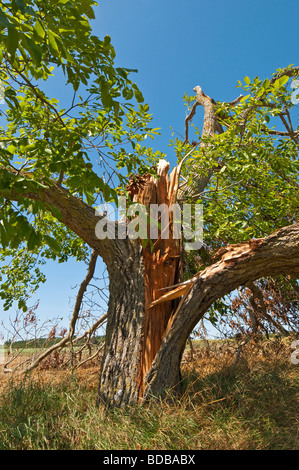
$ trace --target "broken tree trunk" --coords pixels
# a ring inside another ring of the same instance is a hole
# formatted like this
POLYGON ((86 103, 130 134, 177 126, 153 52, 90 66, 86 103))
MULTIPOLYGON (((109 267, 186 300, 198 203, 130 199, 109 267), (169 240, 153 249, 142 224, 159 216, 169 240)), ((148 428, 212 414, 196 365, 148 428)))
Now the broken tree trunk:
POLYGON ((133 202, 141 203, 147 208, 149 215, 151 210, 156 204, 159 225, 162 224, 157 231, 157 235, 154 239, 148 226, 148 237, 150 241, 142 249, 142 254, 144 261, 145 307, 144 327, 139 379, 139 396, 142 397, 144 393, 144 379, 150 368, 173 316, 178 302, 172 300, 149 309, 149 305, 165 293, 165 289, 180 281, 180 240, 174 238, 173 223, 173 212, 168 210, 175 201, 177 190, 177 174, 175 170, 169 177, 169 163, 161 159, 158 164, 157 173, 158 177, 147 175, 140 177, 134 177, 132 182, 128 189, 133 202))
MULTIPOLYGON (((99 392, 99 402, 106 405, 121 406, 148 399, 151 395, 161 395, 181 382, 180 363, 186 342, 192 330, 213 303, 241 285, 268 275, 299 273, 299 224, 294 224, 262 239, 225 247, 222 258, 187 282, 180 282, 180 243, 173 235, 173 220, 169 219, 169 234, 165 239, 160 231, 156 237, 148 236, 151 241, 146 246, 138 240, 112 238, 98 239, 95 228, 98 222, 104 215, 98 216, 94 209, 56 183, 48 182, 37 189, 30 184, 22 193, 4 188, 2 196, 7 199, 16 200, 23 198, 40 201, 57 218, 57 209, 62 214, 59 218, 65 226, 72 230, 104 259, 108 269, 110 294, 108 310, 105 348, 100 375, 99 392), (179 284, 175 289, 168 291, 174 284, 179 284)), ((169 208, 176 200, 179 186, 178 182, 182 165, 192 149, 168 177, 169 164, 163 160, 159 163, 157 171, 159 177, 148 175, 134 177, 128 189, 134 202, 140 202, 149 209, 152 204, 164 204, 169 208)), ((215 132, 223 132, 215 113, 215 102, 196 86, 197 100, 186 122, 186 143, 188 139, 188 124, 200 104, 204 109, 204 123, 202 136, 212 137, 215 132)), ((221 162, 216 158, 208 168, 200 168, 187 195, 196 198, 206 187, 221 162)), ((5 168, 5 178, 23 175, 29 183, 32 174, 5 168)), ((180 194, 185 195, 183 184, 180 188, 180 194)), ((229 104, 233 107, 239 99, 229 104)), ((201 149, 206 144, 202 140, 201 149)), ((205 151, 209 151, 207 143, 205 151)))
MULTIPOLYGON (((226 247, 218 254, 223 257, 188 281, 182 283, 173 290, 157 290, 174 285, 179 278, 180 266, 178 240, 157 238, 152 252, 149 246, 145 247, 137 240, 108 239, 100 240, 95 236, 95 227, 99 219, 91 208, 65 190, 54 184, 48 188, 42 188, 39 193, 29 193, 27 198, 43 201, 59 209, 64 223, 86 241, 106 261, 110 282, 110 295, 108 311, 105 350, 100 374, 99 401, 105 405, 122 406, 146 400, 153 395, 162 395, 180 382, 180 363, 185 344, 192 330, 214 302, 240 286, 265 276, 283 274, 299 274, 299 223, 281 229, 265 238, 226 247), (180 302, 180 309, 175 308, 175 301, 180 302)), ((168 166, 164 161, 158 169, 161 178, 146 177, 143 186, 132 197, 149 204, 151 200, 169 204, 174 201, 178 185, 178 167, 168 178, 167 174, 168 166)), ((18 199, 18 194, 10 192, 10 199, 18 199)))

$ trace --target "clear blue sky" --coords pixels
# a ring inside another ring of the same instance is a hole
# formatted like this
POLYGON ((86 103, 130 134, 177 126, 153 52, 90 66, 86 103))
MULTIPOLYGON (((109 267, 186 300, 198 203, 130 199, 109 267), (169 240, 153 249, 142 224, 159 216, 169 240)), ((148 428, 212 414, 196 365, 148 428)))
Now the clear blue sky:
MULTIPOLYGON (((95 10, 96 18, 93 22, 94 33, 101 38, 109 34, 116 49, 116 62, 118 66, 137 68, 139 72, 134 77, 134 81, 138 84, 153 115, 153 126, 161 128, 162 135, 154 141, 153 147, 167 153, 169 161, 174 164, 173 150, 168 145, 171 134, 170 126, 180 134, 184 133, 185 108, 182 101, 184 93, 192 95, 194 86, 200 85, 205 93, 217 100, 231 101, 242 92, 234 86, 247 75, 251 78, 257 76, 267 78, 278 68, 292 64, 299 65, 299 43, 298 39, 299 21, 299 0, 290 0, 286 2, 279 0, 205 0, 103 0, 95 10)), ((39 316, 43 318, 59 315, 69 318, 76 292, 72 287, 81 282, 85 275, 86 267, 80 263, 71 262, 66 265, 51 263, 44 270, 48 278, 47 283, 41 287, 34 299, 40 299, 39 316)), ((8 317, 5 311, 1 316, 8 317)), ((200 121, 195 122, 201 127, 200 121)))

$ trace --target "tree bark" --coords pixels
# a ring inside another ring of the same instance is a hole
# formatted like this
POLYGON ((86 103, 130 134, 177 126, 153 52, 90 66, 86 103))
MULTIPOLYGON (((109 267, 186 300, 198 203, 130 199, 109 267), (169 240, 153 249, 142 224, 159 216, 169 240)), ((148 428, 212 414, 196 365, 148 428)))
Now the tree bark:
POLYGON ((145 312, 144 264, 139 243, 127 241, 118 246, 118 255, 113 265, 109 267, 109 288, 110 292, 104 354, 101 367, 98 395, 98 403, 107 406, 121 406, 137 402, 140 395, 141 377, 141 359, 143 343, 145 312))
POLYGON ((149 396, 164 395, 168 390, 175 389, 180 382, 180 362, 187 339, 195 326, 214 302, 231 292, 239 286, 266 276, 274 276, 280 274, 290 274, 299 275, 299 223, 283 228, 262 239, 251 240, 250 242, 228 246, 220 261, 205 269, 198 277, 194 278, 193 286, 188 285, 190 290, 183 305, 173 319, 172 323, 165 336, 146 379, 146 385, 144 400, 148 400, 149 396))
MULTIPOLYGON (((105 350, 101 369, 99 389, 99 402, 112 406, 122 406, 149 399, 152 395, 162 395, 171 389, 176 389, 181 382, 180 363, 186 342, 193 329, 213 303, 241 285, 268 275, 299 274, 299 223, 285 227, 265 238, 226 247, 221 253, 221 259, 205 269, 195 277, 167 294, 162 289, 176 284, 179 279, 179 249, 170 232, 170 239, 154 239, 154 249, 144 248, 138 240, 96 239, 95 227, 98 220, 93 209, 64 189, 53 183, 49 188, 42 188, 37 192, 23 193, 22 197, 42 201, 55 207, 61 212, 63 223, 75 232, 101 256, 107 265, 110 282, 110 293, 105 350)), ((160 178, 147 177, 143 187, 135 193, 136 199, 147 204, 157 202, 172 203, 178 186, 175 170, 169 180, 167 175, 168 167, 165 163, 161 168, 160 178)), ((19 195, 5 192, 5 198, 18 200, 19 195)))
MULTIPOLYGON (((169 325, 177 304, 176 300, 159 305, 149 310, 148 306, 165 292, 165 289, 180 281, 180 243, 173 235, 173 215, 171 211, 167 211, 168 219, 167 226, 159 228, 157 237, 153 238, 148 227, 148 237, 151 242, 142 247, 142 255, 144 262, 144 286, 145 300, 144 327, 139 378, 139 398, 143 396, 145 387, 144 378, 149 370, 169 325), (163 232, 165 228, 168 233, 165 239, 163 232)), ((177 185, 175 172, 168 178, 169 163, 164 160, 160 160, 157 169, 158 178, 148 175, 141 178, 139 184, 135 179, 129 189, 133 201, 144 205, 149 213, 154 204, 158 206, 163 205, 168 209, 175 200, 177 185)), ((161 224, 161 213, 159 219, 161 224)))

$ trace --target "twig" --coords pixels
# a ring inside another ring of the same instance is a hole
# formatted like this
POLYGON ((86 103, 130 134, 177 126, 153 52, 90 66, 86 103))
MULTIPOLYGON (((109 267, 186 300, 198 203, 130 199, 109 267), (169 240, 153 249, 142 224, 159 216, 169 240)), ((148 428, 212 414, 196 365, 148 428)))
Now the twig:
POLYGON ((244 346, 247 344, 248 340, 247 338, 246 340, 245 340, 241 343, 240 344, 238 347, 236 356, 234 361, 232 365, 232 367, 235 367, 237 364, 240 358, 241 353, 244 346))
POLYGON ((190 113, 185 119, 185 139, 183 143, 183 145, 186 145, 188 143, 189 139, 189 121, 191 121, 194 116, 196 112, 196 108, 199 104, 199 102, 197 100, 193 105, 190 113))
POLYGON ((86 290, 89 283, 93 277, 94 274, 97 257, 98 256, 95 250, 94 250, 91 256, 87 274, 85 278, 81 284, 78 292, 74 309, 72 317, 70 322, 69 331, 67 335, 59 342, 55 344, 38 357, 25 372, 28 372, 32 370, 44 359, 48 356, 54 351, 65 346, 69 341, 72 345, 72 339, 74 334, 76 322, 78 318, 84 294, 86 290))
POLYGON ((102 344, 99 349, 98 349, 94 355, 90 356, 76 365, 74 369, 77 369, 78 368, 87 362, 93 359, 103 350, 104 346, 104 344, 102 344))

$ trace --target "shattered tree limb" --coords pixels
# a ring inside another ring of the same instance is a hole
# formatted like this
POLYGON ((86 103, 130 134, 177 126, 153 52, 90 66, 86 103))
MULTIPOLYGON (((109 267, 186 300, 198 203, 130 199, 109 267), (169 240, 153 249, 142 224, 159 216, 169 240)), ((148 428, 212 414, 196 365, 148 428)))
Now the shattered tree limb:
MULTIPOLYGON (((269 275, 288 274, 299 275, 299 224, 294 224, 276 231, 267 237, 227 248, 219 261, 208 267, 193 279, 193 285, 189 291, 185 300, 178 313, 174 316, 171 324, 164 338, 146 379, 147 384, 144 396, 145 400, 154 395, 160 394, 164 390, 177 386, 181 382, 180 371, 180 361, 186 341, 195 326, 214 302, 231 292, 239 286, 269 275), (170 382, 169 377, 173 378, 170 382)), ((158 301, 163 302, 162 296, 158 301)))
MULTIPOLYGON (((200 147, 204 148, 209 145, 201 139, 204 137, 211 137, 216 133, 220 134, 224 132, 219 117, 216 113, 216 102, 202 91, 202 88, 198 85, 192 90, 196 92, 197 97, 189 115, 185 118, 185 138, 183 145, 189 144, 189 123, 195 115, 197 106, 201 105, 204 110, 203 127, 201 137, 200 147)), ((180 186, 180 194, 179 199, 183 199, 184 188, 186 190, 189 197, 195 194, 201 194, 205 189, 218 166, 218 161, 216 160, 214 166, 205 170, 203 174, 198 174, 194 179, 194 183, 191 188, 186 187, 186 183, 180 186)), ((236 106, 244 96, 241 95, 231 102, 226 104, 231 107, 236 106)), ((197 147, 198 143, 197 142, 193 150, 197 147)), ((187 155, 183 160, 185 161, 187 155)))

